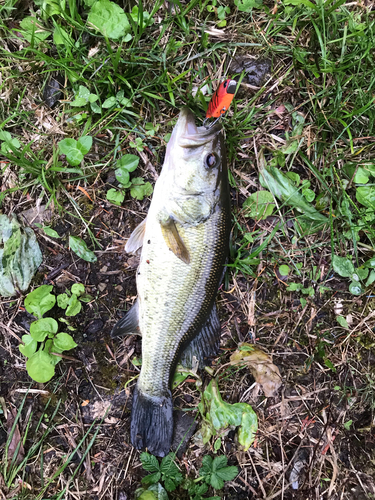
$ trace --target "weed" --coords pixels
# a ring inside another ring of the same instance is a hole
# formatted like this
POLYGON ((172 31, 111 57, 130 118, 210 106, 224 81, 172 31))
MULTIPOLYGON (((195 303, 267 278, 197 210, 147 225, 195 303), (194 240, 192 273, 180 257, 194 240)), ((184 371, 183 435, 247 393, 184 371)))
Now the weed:
POLYGON ((168 498, 165 490, 170 492, 175 490, 179 485, 188 492, 189 496, 192 500, 200 500, 204 498, 208 500, 216 500, 221 497, 203 497, 207 492, 210 485, 217 491, 223 488, 225 482, 233 480, 238 475, 238 468, 234 466, 227 466, 227 457, 223 456, 218 456, 213 459, 207 455, 203 459, 198 479, 184 478, 174 461, 175 455, 171 453, 164 457, 160 463, 157 458, 150 454, 142 452, 140 458, 143 468, 152 474, 143 477, 142 482, 147 488, 140 488, 136 493, 136 498, 143 500, 158 498, 158 496, 151 496, 156 492, 163 492, 163 487, 158 481, 164 482, 164 490, 165 498, 168 498), (200 482, 204 484, 197 484, 200 482))
MULTIPOLYGON (((56 300, 56 296, 50 293, 53 287, 50 285, 42 285, 26 296, 25 301, 25 308, 31 314, 35 315, 38 319, 30 324, 30 334, 22 336, 22 343, 19 347, 20 352, 27 357, 26 368, 29 375, 33 380, 42 383, 49 381, 55 375, 55 365, 63 359, 58 355, 63 352, 78 347, 71 335, 64 332, 58 333, 58 324, 56 320, 50 317, 44 318, 44 314, 54 307, 56 300)), ((81 306, 80 300, 86 300, 85 291, 83 284, 73 284, 70 297, 66 294, 59 294, 57 297, 57 303, 59 307, 66 310, 66 316, 75 316, 80 312, 81 306)))

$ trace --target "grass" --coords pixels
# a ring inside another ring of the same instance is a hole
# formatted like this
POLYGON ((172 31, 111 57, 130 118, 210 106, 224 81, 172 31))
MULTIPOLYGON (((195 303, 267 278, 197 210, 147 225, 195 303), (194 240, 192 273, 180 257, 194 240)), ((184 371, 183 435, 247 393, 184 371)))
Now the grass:
MULTIPOLYGON (((142 158, 134 175, 154 184, 163 161, 166 144, 181 105, 190 105, 201 124, 211 93, 224 76, 234 76, 233 59, 271 60, 271 71, 251 86, 246 70, 237 73, 241 83, 225 123, 233 212, 230 260, 219 302, 223 327, 222 354, 217 368, 228 362, 228 355, 240 340, 251 339, 270 351, 284 378, 283 398, 264 399, 250 376, 240 370, 226 372, 219 390, 231 402, 250 401, 259 416, 257 445, 245 453, 238 452, 231 435, 224 437, 221 449, 242 472, 224 491, 225 498, 288 498, 292 492, 291 471, 297 471, 298 493, 304 498, 330 497, 350 498, 351 488, 370 496, 375 494, 374 473, 368 465, 375 459, 372 443, 373 399, 374 291, 368 262, 375 253, 375 201, 374 94, 375 12, 372 4, 328 0, 264 2, 246 10, 246 3, 194 0, 185 3, 139 2, 137 12, 129 2, 117 2, 128 17, 123 37, 112 38, 93 28, 89 20, 90 2, 53 3, 49 0, 26 4, 5 0, 0 7, 0 133, 1 211, 18 214, 37 205, 52 213, 52 224, 60 233, 59 247, 41 237, 46 267, 37 280, 57 271, 55 286, 70 288, 70 280, 84 282, 95 299, 75 325, 85 366, 78 368, 79 393, 75 393, 71 368, 79 365, 65 360, 58 365, 63 383, 55 388, 60 404, 46 426, 37 411, 27 411, 29 398, 15 404, 26 454, 21 464, 8 464, 7 454, 13 430, 8 431, 3 413, 1 420, 6 438, 0 449, 3 457, 1 477, 8 496, 23 480, 29 485, 13 494, 25 497, 75 498, 131 496, 140 484, 139 456, 129 447, 127 399, 133 390, 126 385, 138 372, 129 359, 139 353, 139 344, 129 338, 123 347, 108 340, 106 345, 97 342, 110 332, 118 309, 134 298, 134 262, 120 254, 124 239, 147 212, 149 200, 135 201, 128 190, 120 208, 106 200, 108 190, 119 185, 113 173, 118 159, 127 153, 142 158), (112 423, 106 423, 105 430, 83 423, 68 452, 59 444, 61 404, 73 405, 78 423, 83 401, 112 400, 125 393, 112 423), (79 166, 72 168, 58 150, 60 140, 91 135, 95 143, 79 166), (99 259, 89 267, 68 252, 68 234, 84 237, 99 259), (273 213, 265 220, 249 212, 247 199, 266 189, 273 195, 273 213), (57 74, 61 80, 59 97, 51 110, 45 103, 43 92, 57 74), (76 457, 64 469, 64 461, 52 460, 46 468, 42 458, 49 448, 47 428, 57 457, 76 457), (96 340, 81 331, 83 326, 107 318, 96 340), (83 85, 96 100, 74 105, 83 85), (307 216, 314 208, 327 219, 318 228, 307 216), (38 21, 36 32, 24 19, 36 14, 38 21), (90 448, 94 475, 87 471, 90 448), (262 179, 267 171, 274 173, 265 183, 262 179), (37 434, 33 445, 29 428, 37 434), (104 266, 115 274, 105 276, 104 266), (341 265, 354 267, 350 274, 341 265), (102 487, 109 476, 110 488, 102 487)), ((25 388, 29 384, 15 340, 25 332, 20 300, 1 302, 4 331, 2 353, 14 387, 25 388)), ((191 445, 179 466, 198 472, 203 455, 214 450, 191 445)), ((176 390, 182 408, 194 409, 200 400, 188 382, 176 390)), ((7 386, 0 395, 9 407, 11 387, 7 386)), ((188 498, 180 490, 169 498, 188 498)))

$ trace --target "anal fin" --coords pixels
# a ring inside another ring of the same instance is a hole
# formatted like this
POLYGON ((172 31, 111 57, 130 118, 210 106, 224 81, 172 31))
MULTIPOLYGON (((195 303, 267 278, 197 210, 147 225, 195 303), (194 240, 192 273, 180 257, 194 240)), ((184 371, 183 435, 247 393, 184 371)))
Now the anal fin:
POLYGON ((139 304, 138 299, 136 301, 123 318, 120 319, 113 328, 111 332, 111 337, 122 336, 128 334, 141 334, 139 328, 139 304))
POLYGON ((214 304, 212 311, 198 335, 194 338, 181 354, 180 361, 183 366, 190 369, 193 367, 193 356, 197 359, 199 364, 199 368, 203 368, 207 364, 208 360, 207 358, 213 357, 217 355, 220 347, 221 326, 217 311, 216 305, 214 304))

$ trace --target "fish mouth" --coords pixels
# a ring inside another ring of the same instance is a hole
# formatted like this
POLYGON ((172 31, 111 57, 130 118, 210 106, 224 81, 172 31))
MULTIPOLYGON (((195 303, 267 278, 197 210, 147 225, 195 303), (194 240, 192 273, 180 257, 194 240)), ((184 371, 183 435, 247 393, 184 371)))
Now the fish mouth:
POLYGON ((211 141, 219 134, 222 129, 221 123, 217 123, 208 129, 205 126, 197 127, 195 121, 195 116, 189 108, 185 107, 181 110, 174 132, 176 132, 176 142, 178 146, 186 148, 202 146, 211 141))

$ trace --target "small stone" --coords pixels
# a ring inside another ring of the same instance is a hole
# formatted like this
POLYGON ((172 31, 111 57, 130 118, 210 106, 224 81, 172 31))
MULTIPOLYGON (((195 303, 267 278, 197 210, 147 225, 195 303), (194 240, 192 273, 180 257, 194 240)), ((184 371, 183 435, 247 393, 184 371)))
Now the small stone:
POLYGON ((100 292, 102 292, 106 289, 107 285, 106 283, 99 283, 97 286, 100 292))
POLYGON ((106 273, 108 269, 108 268, 107 266, 103 266, 100 270, 100 273, 106 273))
POLYGON ((115 289, 117 292, 121 292, 123 291, 123 287, 121 285, 117 285, 115 288, 115 289))

